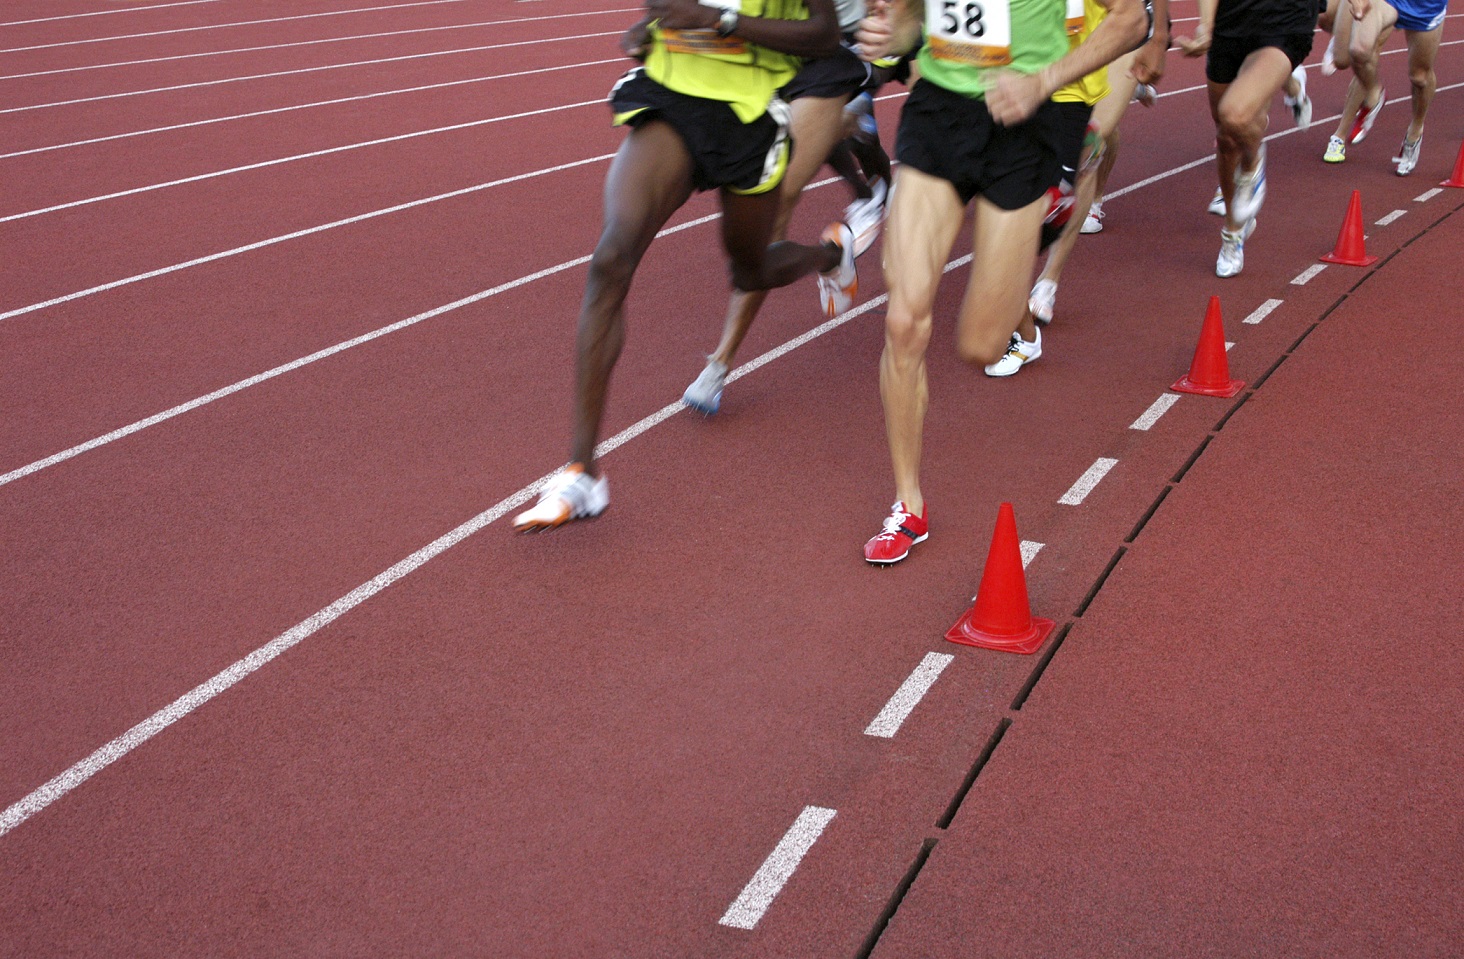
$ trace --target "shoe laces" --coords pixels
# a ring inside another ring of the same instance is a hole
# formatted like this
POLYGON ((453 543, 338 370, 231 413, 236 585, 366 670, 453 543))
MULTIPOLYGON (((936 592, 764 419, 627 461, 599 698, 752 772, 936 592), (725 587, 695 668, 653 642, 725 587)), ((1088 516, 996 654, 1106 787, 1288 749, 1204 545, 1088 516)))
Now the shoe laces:
POLYGON ((882 540, 888 540, 904 534, 901 528, 908 517, 912 515, 905 510, 902 504, 896 504, 891 515, 884 520, 882 531, 874 538, 882 540))

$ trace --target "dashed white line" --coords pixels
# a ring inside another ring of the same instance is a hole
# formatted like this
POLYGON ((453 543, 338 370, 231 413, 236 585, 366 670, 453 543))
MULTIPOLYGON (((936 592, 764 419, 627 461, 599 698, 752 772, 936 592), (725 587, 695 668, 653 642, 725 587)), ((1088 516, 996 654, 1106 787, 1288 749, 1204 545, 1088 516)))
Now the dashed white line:
POLYGON ((1403 209, 1398 209, 1386 215, 1375 222, 1375 226, 1386 226, 1406 215, 1407 211, 1403 209))
POLYGON ((1283 300, 1274 298, 1267 300, 1241 322, 1245 324, 1249 324, 1253 325, 1261 323, 1266 317, 1278 307, 1283 304, 1283 300))
POLYGON ((1099 458, 1073 485, 1057 502, 1064 505, 1080 505, 1098 484, 1117 463, 1117 459, 1105 458, 1099 458))
POLYGON ((1435 187, 1427 191, 1415 198, 1415 202, 1425 202, 1442 193, 1443 192, 1442 188, 1435 187))
POLYGON ((1304 286, 1328 267, 1326 263, 1320 263, 1312 266, 1291 280, 1292 285, 1304 286))
POLYGON ((1224 344, 1226 352, 1229 352, 1237 343, 1228 341, 1224 344))
POLYGON ((933 653, 926 654, 922 661, 896 691, 880 712, 864 731, 866 735, 883 738, 892 738, 905 720, 933 685, 945 667, 954 659, 954 655, 933 653))
POLYGON ((793 874, 803 858, 835 816, 836 810, 808 805, 802 812, 776 847, 719 921, 721 925, 750 930, 756 926, 793 874))
POLYGON ((1164 393, 1137 419, 1130 425, 1130 429, 1145 431, 1149 430, 1180 398, 1179 394, 1169 393, 1164 393))
POLYGON ((1020 551, 1023 568, 1027 568, 1035 558, 1040 551, 1044 548, 1045 544, 1040 542, 1022 540, 1020 544, 1020 551))

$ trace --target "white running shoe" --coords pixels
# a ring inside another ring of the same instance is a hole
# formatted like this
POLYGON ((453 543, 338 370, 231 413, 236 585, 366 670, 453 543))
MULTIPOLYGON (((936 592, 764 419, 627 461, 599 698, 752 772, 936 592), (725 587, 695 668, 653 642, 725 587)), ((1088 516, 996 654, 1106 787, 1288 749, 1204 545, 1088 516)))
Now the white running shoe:
POLYGON ((1131 102, 1137 102, 1147 108, 1153 107, 1157 97, 1157 92, 1154 86, 1144 83, 1138 83, 1135 87, 1131 102))
POLYGON ((827 226, 822 236, 822 241, 839 249, 841 257, 839 264, 826 273, 818 273, 818 283, 822 307, 828 317, 833 318, 850 309, 858 288, 857 272, 855 264, 855 237, 849 226, 841 221, 827 226))
POLYGON ((1331 76, 1335 74, 1338 68, 1335 62, 1335 54, 1336 38, 1335 35, 1330 38, 1320 66, 1320 71, 1323 76, 1331 76))
POLYGON ((1229 213, 1236 220, 1242 222, 1253 220, 1263 204, 1266 194, 1266 148, 1263 143, 1259 149, 1257 164, 1254 170, 1247 172, 1236 169, 1234 176, 1234 186, 1232 194, 1229 213))
POLYGON ((1415 168, 1419 158, 1422 136, 1415 140, 1408 140, 1405 133, 1405 139, 1400 150, 1400 155, 1392 160, 1397 166, 1396 172, 1398 176, 1408 176, 1415 168))
POLYGON ((844 223, 847 223, 855 238, 854 248, 856 258, 867 251, 877 237, 887 213, 888 186, 882 178, 875 178, 869 183, 873 195, 867 199, 856 200, 846 207, 844 223))
POLYGON ((686 390, 682 400, 690 407, 709 416, 718 412, 728 370, 727 366, 719 361, 709 357, 704 370, 686 390))
POLYGON ((1045 325, 1052 321, 1058 284, 1050 279, 1040 278, 1035 284, 1030 293, 1028 307, 1036 323, 1045 325))
POLYGON ((1298 129, 1304 131, 1308 129, 1311 123, 1313 109, 1311 100, 1307 92, 1307 78, 1305 66, 1299 66, 1290 74, 1299 83, 1299 89, 1295 98, 1288 95, 1283 95, 1283 101, 1291 110, 1298 129))
POLYGON ((1218 186, 1214 195, 1207 208, 1207 212, 1211 214, 1224 216, 1226 212, 1226 206, 1222 190, 1218 186))
POLYGON ((1102 231, 1104 227, 1103 223, 1104 213, 1102 209, 1102 200, 1093 202, 1087 215, 1079 231, 1082 234, 1094 234, 1102 231))
POLYGON ((1255 230, 1256 222, 1253 217, 1245 224, 1240 232, 1234 233, 1222 228, 1221 234, 1222 246, 1217 260, 1216 269, 1217 277, 1226 278, 1236 276, 1243 270, 1244 258, 1243 249, 1244 243, 1255 230))
POLYGON ((1013 333, 1006 353, 997 361, 984 367, 985 374, 994 377, 1007 377, 1015 374, 1026 364, 1039 358, 1042 354, 1040 329, 1036 329, 1034 333, 1035 340, 1030 342, 1024 340, 1019 333, 1013 333))
POLYGON ((609 506, 608 480, 604 475, 595 478, 586 473, 582 464, 574 463, 553 477, 542 492, 535 506, 519 514, 514 521, 515 530, 521 532, 536 531, 554 528, 573 520, 598 516, 609 506))

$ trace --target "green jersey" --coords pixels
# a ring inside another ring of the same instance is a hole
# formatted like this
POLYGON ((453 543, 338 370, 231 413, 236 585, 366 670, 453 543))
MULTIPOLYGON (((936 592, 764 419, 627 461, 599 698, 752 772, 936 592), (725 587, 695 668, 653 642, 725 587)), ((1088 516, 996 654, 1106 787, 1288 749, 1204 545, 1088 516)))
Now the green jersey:
MULTIPOLYGON (((728 103, 744 124, 760 118, 776 91, 788 82, 799 68, 801 61, 792 55, 776 52, 734 37, 722 38, 713 30, 682 30, 662 29, 657 21, 650 26, 650 51, 645 62, 645 75, 667 88, 686 95, 728 103)), ((806 20, 809 14, 802 0, 718 0, 718 6, 733 6, 744 16, 791 20, 806 20)))
POLYGON ((926 0, 925 43, 917 56, 921 75, 948 90, 979 99, 985 95, 985 74, 996 69, 1009 69, 1030 75, 1059 60, 1069 49, 1067 37, 1067 3, 1063 0, 926 0))

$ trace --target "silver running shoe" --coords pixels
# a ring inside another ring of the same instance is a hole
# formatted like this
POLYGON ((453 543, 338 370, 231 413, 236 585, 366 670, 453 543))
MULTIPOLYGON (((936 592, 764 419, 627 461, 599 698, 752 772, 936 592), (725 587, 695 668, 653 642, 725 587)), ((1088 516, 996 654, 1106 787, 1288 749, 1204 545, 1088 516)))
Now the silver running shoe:
POLYGON ((1259 148, 1257 164, 1254 170, 1247 172, 1237 169, 1234 175, 1234 186, 1229 213, 1236 222, 1245 222, 1254 219, 1263 204, 1266 194, 1266 148, 1264 144, 1259 148))
POLYGON ((1399 156, 1392 160, 1397 166, 1396 172, 1398 176, 1408 176, 1415 168, 1419 158, 1422 136, 1415 140, 1404 139, 1399 156))
POLYGON ((1222 190, 1218 186, 1216 191, 1207 208, 1208 213, 1216 215, 1224 216, 1226 212, 1226 206, 1222 190))
POLYGON ((1216 277, 1227 278, 1238 275, 1243 270, 1244 258, 1243 248, 1245 242, 1254 231, 1256 226, 1256 220, 1252 217, 1237 233, 1221 228, 1222 246, 1217 260, 1216 269, 1216 277))
POLYGON ((704 370, 686 390, 682 400, 690 407, 709 416, 718 412, 728 370, 727 366, 713 358, 709 358, 704 370))

